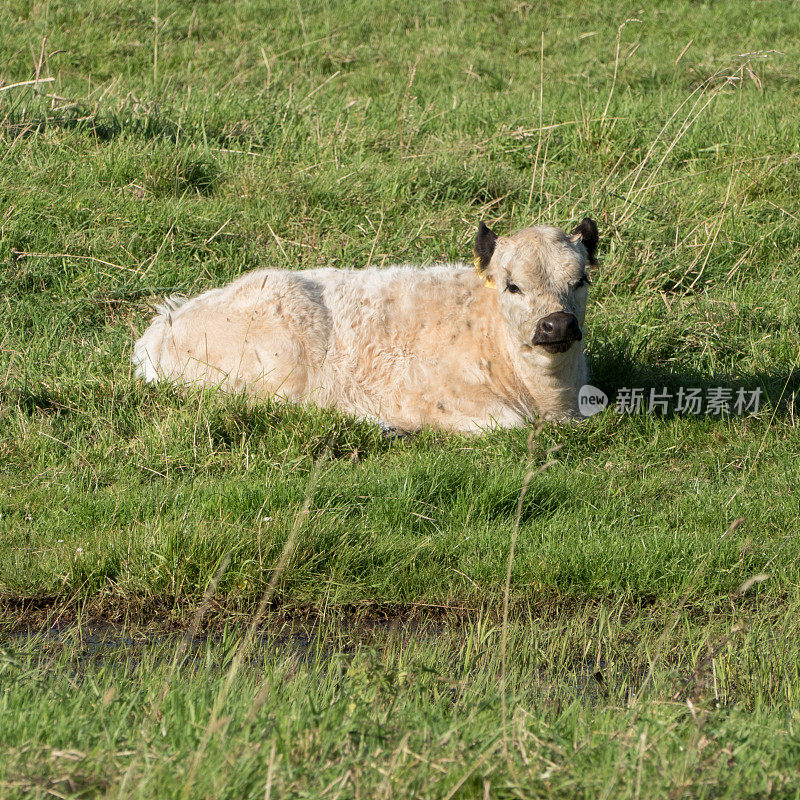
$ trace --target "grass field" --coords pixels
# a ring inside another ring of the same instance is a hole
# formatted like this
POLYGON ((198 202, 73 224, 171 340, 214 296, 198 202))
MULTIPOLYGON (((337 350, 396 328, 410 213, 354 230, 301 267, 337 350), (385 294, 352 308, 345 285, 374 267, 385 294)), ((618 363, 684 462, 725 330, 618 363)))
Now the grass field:
POLYGON ((800 717, 800 436, 797 425, 800 346, 800 245, 799 4, 794 2, 549 3, 225 3, 11 2, 0 13, 0 458, 0 786, 3 796, 216 797, 799 797, 800 717), (399 441, 339 414, 139 384, 132 376, 130 349, 164 292, 197 293, 252 269, 468 260, 479 219, 503 234, 538 221, 568 228, 589 213, 601 227, 601 260, 593 275, 587 337, 593 383, 613 395, 620 387, 761 387, 767 396, 759 413, 730 418, 602 413, 582 423, 463 437, 428 431, 399 441), (124 657, 87 655, 80 631, 107 622, 161 633, 194 624, 215 634, 185 655, 171 636, 148 638, 124 657), (64 635, 26 640, 11 633, 76 620, 64 635), (258 609, 276 643, 251 642, 245 632, 258 609), (287 644, 277 632, 300 621, 314 632, 304 645, 287 644))

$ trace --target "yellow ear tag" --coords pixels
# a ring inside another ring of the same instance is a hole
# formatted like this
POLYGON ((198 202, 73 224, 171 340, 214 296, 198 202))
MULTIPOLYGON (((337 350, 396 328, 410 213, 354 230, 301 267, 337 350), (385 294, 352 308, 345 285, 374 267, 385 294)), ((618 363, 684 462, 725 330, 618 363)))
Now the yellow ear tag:
POLYGON ((473 262, 476 270, 481 278, 483 279, 484 283, 487 288, 494 288, 495 284, 493 280, 489 276, 484 275, 480 267, 480 258, 476 256, 473 262))

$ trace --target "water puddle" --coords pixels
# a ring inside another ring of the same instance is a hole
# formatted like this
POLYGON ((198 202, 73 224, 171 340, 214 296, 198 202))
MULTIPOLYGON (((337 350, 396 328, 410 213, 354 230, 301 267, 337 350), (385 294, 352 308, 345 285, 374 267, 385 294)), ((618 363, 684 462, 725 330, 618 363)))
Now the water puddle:
MULTIPOLYGON (((240 647, 248 625, 233 625, 213 631, 147 628, 133 628, 108 622, 88 623, 64 622, 0 633, 0 649, 31 653, 41 659, 52 658, 62 653, 69 653, 70 660, 78 664, 136 660, 144 652, 158 651, 163 657, 173 657, 176 650, 180 654, 198 653, 212 646, 223 652, 240 647)), ((435 644, 452 635, 454 626, 438 620, 411 621, 389 617, 339 621, 333 624, 323 624, 318 620, 269 622, 253 632, 247 647, 252 657, 267 654, 292 652, 303 656, 321 658, 352 654, 359 649, 384 647, 389 643, 405 645, 412 641, 422 644, 435 644)))
MULTIPOLYGON (((84 624, 70 622, 0 633, 0 654, 32 657, 39 669, 65 670, 76 677, 96 667, 129 668, 142 661, 180 661, 184 669, 211 655, 223 665, 241 645, 246 626, 232 625, 221 630, 193 632, 184 630, 132 628, 107 622, 84 624)), ((424 661, 430 662, 430 656, 435 655, 436 671, 446 676, 464 657, 459 652, 468 628, 462 623, 442 619, 412 620, 396 617, 351 619, 334 623, 285 621, 265 625, 252 635, 244 662, 256 666, 266 658, 293 657, 299 662, 311 663, 333 659, 348 661, 358 652, 372 651, 379 662, 385 649, 413 651, 424 661)), ((547 666, 531 670, 530 687, 540 697, 570 697, 590 702, 602 701, 620 687, 620 681, 610 679, 611 671, 606 663, 581 660, 557 671, 547 666)), ((629 675, 621 683, 629 684, 629 675)))

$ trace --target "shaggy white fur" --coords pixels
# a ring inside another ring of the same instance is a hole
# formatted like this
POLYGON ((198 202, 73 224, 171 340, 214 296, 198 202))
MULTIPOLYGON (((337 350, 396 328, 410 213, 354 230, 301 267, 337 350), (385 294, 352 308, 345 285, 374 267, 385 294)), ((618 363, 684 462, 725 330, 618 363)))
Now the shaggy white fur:
POLYGON ((223 288, 208 291, 193 299, 173 295, 158 307, 158 314, 133 348, 137 374, 146 381, 169 380, 185 384, 218 385, 227 389, 338 408, 407 432, 428 425, 463 431, 522 425, 536 415, 558 419, 577 416, 577 392, 587 378, 583 341, 571 341, 563 353, 532 343, 543 318, 555 312, 574 316, 582 331, 586 304, 585 272, 597 241, 585 243, 579 230, 571 236, 556 228, 534 226, 511 236, 492 239, 476 270, 460 263, 424 268, 407 265, 359 270, 319 269, 296 272, 268 269, 248 273, 223 288))

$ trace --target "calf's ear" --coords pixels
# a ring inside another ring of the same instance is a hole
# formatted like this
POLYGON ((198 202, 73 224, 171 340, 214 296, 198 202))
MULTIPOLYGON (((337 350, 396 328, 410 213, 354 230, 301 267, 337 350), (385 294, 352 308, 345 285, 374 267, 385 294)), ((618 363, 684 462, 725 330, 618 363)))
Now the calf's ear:
POLYGON ((478 229, 474 244, 474 248, 475 264, 477 269, 482 272, 487 269, 496 245, 497 235, 482 221, 478 224, 478 229))
POLYGON ((573 232, 573 241, 581 241, 586 248, 589 258, 589 264, 596 264, 596 253, 599 240, 599 232, 595 221, 586 216, 573 232))

